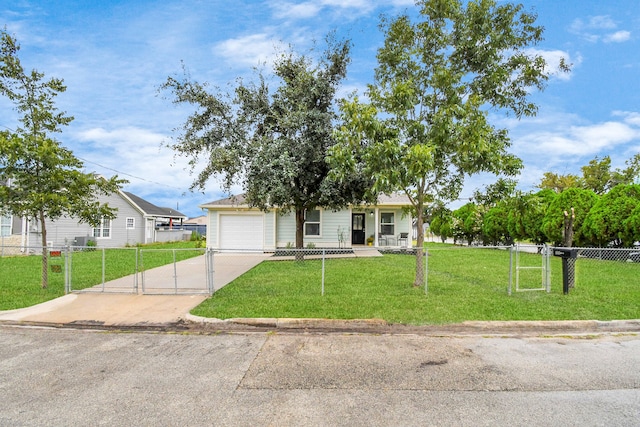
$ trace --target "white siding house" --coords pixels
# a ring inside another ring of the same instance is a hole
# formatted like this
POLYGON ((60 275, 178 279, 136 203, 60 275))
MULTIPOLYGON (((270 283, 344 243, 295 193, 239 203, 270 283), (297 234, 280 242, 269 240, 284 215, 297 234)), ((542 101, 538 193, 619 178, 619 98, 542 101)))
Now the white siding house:
MULTIPOLYGON (((318 247, 351 247, 367 244, 367 239, 371 240, 373 246, 411 246, 411 240, 413 219, 407 212, 411 204, 406 196, 398 195, 387 196, 383 195, 375 206, 354 206, 338 211, 319 209, 306 212, 304 231, 304 244, 318 247)), ((218 200, 199 206, 207 211, 207 246, 215 249, 271 251, 295 244, 295 215, 291 213, 282 214, 276 209, 265 212, 248 206, 243 195, 218 200)))

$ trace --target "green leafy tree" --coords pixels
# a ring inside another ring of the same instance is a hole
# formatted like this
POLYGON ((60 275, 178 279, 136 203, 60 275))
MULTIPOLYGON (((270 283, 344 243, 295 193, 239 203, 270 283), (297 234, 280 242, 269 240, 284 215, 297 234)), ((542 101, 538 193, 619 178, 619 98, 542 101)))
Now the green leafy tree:
POLYGON ((584 188, 593 190, 596 194, 601 195, 606 193, 611 187, 612 183, 611 164, 611 160, 609 156, 606 156, 601 159, 597 157, 589 162, 589 164, 581 168, 583 174, 582 183, 584 188))
POLYGON ((2 211, 36 220, 41 224, 42 264, 42 288, 48 287, 48 264, 46 219, 54 220, 66 215, 94 225, 100 222, 101 217, 112 218, 116 210, 98 202, 97 195, 114 193, 123 182, 115 177, 108 180, 82 172, 83 164, 67 149, 49 135, 62 131, 61 127, 67 125, 73 118, 58 111, 54 104, 55 97, 66 90, 62 80, 54 78, 44 80, 44 74, 37 71, 25 72, 17 55, 20 48, 15 39, 4 30, 0 34, 0 93, 12 102, 20 116, 20 123, 14 132, 4 131, 0 133, 0 182, 9 182, 6 186, 0 185, 0 207, 2 211))
MULTIPOLYGON (((404 191, 411 201, 418 229, 422 229, 424 207, 435 200, 450 201, 458 197, 466 176, 483 171, 513 176, 521 169, 521 160, 507 152, 510 145, 507 131, 493 126, 488 119, 488 110, 492 108, 513 113, 517 117, 534 115, 537 109, 528 96, 534 88, 542 89, 548 77, 545 60, 528 49, 542 39, 543 28, 535 25, 536 16, 523 10, 523 6, 489 0, 420 0, 416 2, 420 14, 419 21, 413 22, 407 14, 381 23, 387 38, 377 54, 378 65, 375 71, 375 82, 367 87, 368 103, 362 103, 356 96, 341 104, 343 123, 338 133, 339 144, 331 152, 331 158, 337 168, 348 173, 360 169, 373 179, 372 192, 404 191)), ((417 241, 415 287, 423 283, 423 237, 419 232, 417 241)))
POLYGON ((485 186, 483 190, 475 190, 472 199, 478 204, 489 207, 495 206, 501 202, 514 196, 517 183, 514 179, 500 178, 497 181, 489 185, 485 186))
POLYGON ((548 189, 552 190, 557 193, 560 193, 565 190, 569 188, 582 188, 583 184, 581 178, 576 175, 571 174, 563 175, 559 175, 552 172, 545 172, 541 181, 539 185, 538 183, 538 188, 543 189, 548 189))
POLYGON ((360 201, 369 182, 361 179, 354 173, 339 182, 329 176, 329 166, 326 160, 327 151, 334 143, 333 133, 336 116, 334 101, 336 91, 345 77, 349 60, 349 42, 338 43, 329 38, 327 49, 315 65, 309 57, 290 53, 282 55, 276 60, 273 71, 280 85, 272 92, 260 73, 258 84, 247 85, 240 82, 232 94, 209 93, 206 86, 191 80, 187 74, 181 79, 169 77, 160 89, 172 91, 175 103, 194 105, 198 110, 186 120, 180 134, 170 146, 180 155, 190 158, 192 170, 197 167, 200 158, 205 157, 207 162, 190 188, 204 189, 209 179, 214 176, 222 176, 224 190, 229 191, 234 184, 242 184, 249 205, 262 209, 279 208, 281 213, 294 211, 296 220, 296 248, 303 248, 305 211, 319 207, 336 208, 360 201))
POLYGON ((430 213, 430 231, 439 237, 444 244, 447 240, 447 239, 453 237, 453 234, 451 226, 452 220, 452 214, 451 210, 442 205, 437 205, 439 206, 430 213))
POLYGON ((627 185, 620 184, 611 189, 608 193, 600 197, 591 209, 585 219, 582 229, 584 236, 593 243, 599 245, 606 245, 612 242, 619 246, 631 246, 634 240, 634 236, 628 232, 625 226, 625 221, 630 218, 632 213, 640 204, 640 185, 631 184, 627 185))
POLYGON ((625 162, 626 167, 623 169, 617 169, 612 172, 611 183, 611 187, 620 184, 627 184, 640 183, 639 179, 640 177, 640 153, 635 155, 626 161, 625 162))
POLYGON ((494 245, 504 244, 509 245, 513 244, 514 239, 509 230, 508 224, 510 208, 510 198, 497 203, 495 206, 490 207, 483 217, 482 224, 482 234, 487 243, 494 245))
POLYGON ((547 241, 551 242, 556 245, 561 245, 567 247, 572 247, 575 241, 578 245, 586 243, 585 239, 582 233, 581 228, 584 221, 589 212, 598 199, 598 196, 591 190, 587 190, 579 188, 569 188, 556 196, 549 206, 545 214, 542 224, 542 230, 547 237, 547 241))
POLYGON ((465 240, 469 246, 476 240, 482 238, 482 221, 484 208, 471 202, 470 202, 452 212, 452 230, 455 240, 465 240))
POLYGON ((542 230, 543 221, 547 210, 556 195, 554 191, 549 189, 545 189, 535 193, 525 194, 517 194, 511 201, 508 216, 508 229, 513 238, 519 240, 529 240, 534 243, 540 245, 547 242, 547 237, 542 230))
POLYGON ((640 203, 636 207, 631 213, 628 218, 625 219, 623 223, 625 235, 625 239, 633 243, 640 242, 640 203))

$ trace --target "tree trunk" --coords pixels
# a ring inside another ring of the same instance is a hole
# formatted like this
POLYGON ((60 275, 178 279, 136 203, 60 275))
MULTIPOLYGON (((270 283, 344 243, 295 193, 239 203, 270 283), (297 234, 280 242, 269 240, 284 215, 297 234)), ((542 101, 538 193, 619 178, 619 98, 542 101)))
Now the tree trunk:
POLYGON ((424 283, 424 263, 423 259, 424 243, 424 238, 423 227, 424 225, 423 210, 424 212, 422 200, 419 200, 416 207, 417 215, 417 232, 416 255, 416 270, 415 279, 413 285, 415 287, 421 287, 424 283))
POLYGON ((42 281, 41 285, 44 290, 48 287, 48 259, 49 255, 47 245, 47 234, 46 229, 44 212, 40 210, 38 221, 39 219, 42 228, 41 233, 42 259, 42 281))
POLYGON ((571 208, 571 215, 566 211, 564 212, 563 241, 563 247, 572 247, 573 243, 574 229, 573 230, 575 215, 574 208, 571 208))

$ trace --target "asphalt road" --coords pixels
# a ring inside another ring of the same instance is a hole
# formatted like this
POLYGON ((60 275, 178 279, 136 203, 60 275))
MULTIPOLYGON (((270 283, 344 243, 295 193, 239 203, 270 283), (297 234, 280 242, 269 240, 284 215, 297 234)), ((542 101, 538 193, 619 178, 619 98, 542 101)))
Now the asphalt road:
POLYGON ((477 336, 455 337, 329 333, 243 333, 221 334, 117 332, 0 326, 0 426, 371 426, 598 426, 640 426, 640 337, 635 334, 604 334, 599 336, 502 338, 477 336))

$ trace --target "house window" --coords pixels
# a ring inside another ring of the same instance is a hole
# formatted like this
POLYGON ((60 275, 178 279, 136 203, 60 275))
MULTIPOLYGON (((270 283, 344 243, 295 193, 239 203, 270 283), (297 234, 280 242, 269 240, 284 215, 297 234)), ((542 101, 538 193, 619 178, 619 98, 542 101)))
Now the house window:
POLYGON ((0 214, 0 236, 7 236, 11 235, 12 221, 12 217, 9 215, 4 215, 0 214))
POLYGON ((380 234, 385 235, 394 235, 394 213, 381 213, 381 223, 380 234))
POLYGON ((110 238, 111 221, 110 219, 102 218, 99 226, 93 229, 93 237, 100 238, 110 238))
POLYGON ((304 227, 304 236, 313 236, 317 237, 320 236, 320 211, 316 209, 314 210, 308 210, 306 211, 304 227))
POLYGON ((135 229, 135 218, 131 217, 127 217, 126 220, 126 229, 135 229))

